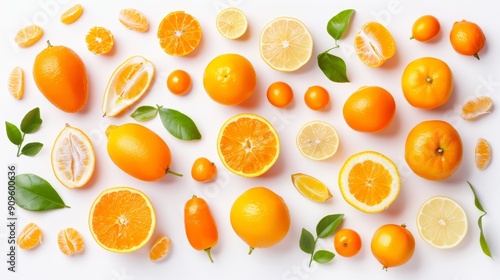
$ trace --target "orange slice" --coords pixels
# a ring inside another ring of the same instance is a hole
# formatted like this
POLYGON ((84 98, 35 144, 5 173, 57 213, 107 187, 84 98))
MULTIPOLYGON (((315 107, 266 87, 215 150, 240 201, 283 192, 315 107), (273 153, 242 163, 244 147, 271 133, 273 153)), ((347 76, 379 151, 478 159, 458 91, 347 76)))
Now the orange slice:
POLYGON ((24 92, 24 72, 22 68, 18 66, 12 69, 9 75, 8 82, 8 90, 11 95, 15 98, 20 100, 23 96, 24 92))
POLYGON ((302 126, 297 135, 296 140, 296 144, 301 154, 306 157, 313 160, 324 160, 333 156, 337 151, 339 144, 339 137, 336 130, 331 124, 321 121, 311 121, 302 126))
POLYGON ((138 10, 129 8, 130 9, 122 9, 119 13, 118 17, 120 22, 126 27, 129 29, 134 30, 140 32, 144 32, 148 31, 149 27, 149 24, 147 18, 139 11, 138 10))
POLYGON ((102 109, 105 116, 115 116, 138 101, 147 91, 149 88, 153 79, 155 69, 153 63, 141 56, 132 56, 116 68, 108 82, 104 95, 102 109))
POLYGON ((461 115, 463 119, 468 120, 472 120, 477 118, 485 114, 490 113, 490 111, 493 105, 493 101, 490 97, 486 96, 481 96, 473 99, 465 103, 462 108, 462 112, 461 115))
POLYGON ((42 28, 40 26, 36 25, 30 25, 20 29, 16 34, 15 39, 16 44, 20 47, 28 47, 34 44, 43 36, 44 32, 42 28))
POLYGON ((171 246, 171 240, 170 238, 166 236, 162 236, 156 241, 150 250, 149 255, 150 260, 157 262, 163 260, 168 254, 170 250, 171 246))
POLYGON ((166 17, 164 17, 159 26, 157 34, 161 48, 168 54, 174 56, 183 56, 192 52, 199 44, 201 39, 202 33, 201 27, 196 18, 189 14, 182 11, 170 12, 166 17))
POLYGON ((332 197, 330 192, 326 185, 317 179, 309 175, 304 174, 300 173, 292 174, 292 180, 293 184, 300 194, 309 199, 316 202, 324 202, 332 197))
POLYGON ((396 49, 396 45, 393 37, 389 31, 381 24, 377 22, 368 22, 362 26, 362 27, 355 37, 355 41, 354 45, 357 55, 364 64, 370 67, 379 67, 387 60, 394 56, 396 49))
POLYGON ((345 162, 340 171, 339 176, 339 186, 343 197, 350 205, 363 212, 368 213, 375 213, 380 212, 388 208, 394 201, 400 192, 401 184, 399 173, 395 164, 387 157, 377 152, 371 151, 365 151, 353 155, 345 162))
POLYGON ((128 187, 116 187, 104 190, 95 200, 91 207, 89 215, 89 225, 92 236, 101 247, 109 251, 120 253, 126 253, 135 251, 143 247, 150 239, 154 231, 156 224, 156 215, 152 204, 148 197, 142 192, 134 188, 128 187))
POLYGON ((24 249, 31 249, 35 247, 39 244, 41 243, 42 236, 42 232, 40 228, 34 223, 29 223, 23 228, 18 237, 17 242, 19 248, 24 249))
POLYGON ((83 12, 83 6, 80 4, 76 4, 65 11, 61 14, 60 21, 65 24, 70 24, 75 22, 79 19, 83 12))
POLYGON ((217 142, 217 148, 220 159, 226 168, 233 173, 245 177, 256 177, 262 175, 272 167, 279 157, 280 147, 280 142, 279 137, 274 127, 267 120, 260 116, 253 114, 242 113, 234 116, 229 119, 224 123, 219 132, 217 142))
POLYGON ((82 235, 78 231, 73 228, 67 228, 60 231, 59 232, 57 237, 57 241, 59 248, 63 254, 68 255, 73 255, 82 251, 84 247, 84 243, 82 235))
POLYGON ((85 38, 87 45, 88 50, 97 55, 105 54, 110 52, 113 47, 114 43, 114 38, 112 32, 107 29, 103 27, 99 26, 95 26, 90 29, 85 38))
POLYGON ((487 167, 491 160, 492 155, 491 148, 489 144, 485 139, 481 138, 479 138, 476 144, 475 151, 475 164, 478 169, 484 169, 487 167))
POLYGON ((232 7, 228 7, 221 10, 218 14, 216 20, 216 27, 220 34, 226 38, 231 39, 235 39, 239 38, 244 35, 246 31, 248 26, 248 22, 246 17, 244 13, 240 10, 232 7))

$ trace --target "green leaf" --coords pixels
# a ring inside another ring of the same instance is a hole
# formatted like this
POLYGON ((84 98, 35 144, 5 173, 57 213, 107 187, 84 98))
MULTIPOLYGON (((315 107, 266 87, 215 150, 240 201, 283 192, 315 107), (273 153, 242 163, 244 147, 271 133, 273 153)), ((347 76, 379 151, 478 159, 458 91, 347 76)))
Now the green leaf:
POLYGON ((316 231, 318 238, 324 238, 328 236, 333 233, 334 229, 335 230, 342 220, 344 216, 344 214, 334 214, 326 216, 320 220, 316 228, 316 231))
POLYGON ((27 134, 30 134, 36 132, 40 127, 42 123, 42 119, 40 117, 40 109, 37 107, 28 112, 24 117, 21 122, 21 126, 20 127, 21 131, 27 134))
POLYGON ((43 144, 39 142, 32 142, 27 144, 22 148, 21 153, 22 154, 28 156, 34 156, 39 153, 43 146, 43 144))
POLYGON ((336 255, 332 252, 325 250, 318 250, 315 254, 314 252, 313 260, 319 263, 326 263, 332 260, 335 256, 336 255))
POLYGON ((478 220, 478 224, 480 231, 480 245, 483 252, 483 253, 491 258, 492 258, 492 255, 489 247, 483 232, 482 223, 482 219, 486 214, 486 213, 482 215, 481 215, 478 220))
POLYGON ((159 111, 160 118, 163 125, 167 130, 170 133, 175 137, 182 140, 194 140, 201 139, 201 135, 196 125, 193 120, 184 114, 178 111, 171 109, 164 108, 160 108, 159 111))
POLYGON ((323 72, 327 78, 334 82, 342 83, 349 82, 347 75, 347 70, 346 65, 343 59, 334 55, 330 54, 327 51, 322 53, 317 56, 318 61, 318 65, 323 72))
POLYGON ((5 123, 6 127, 6 131, 9 141, 15 145, 19 145, 22 144, 23 140, 23 136, 22 136, 21 132, 17 126, 11 123, 6 121, 5 123))
POLYGON ((467 181, 468 184, 470 188, 471 189, 474 196, 474 201, 475 205, 477 208, 479 210, 486 214, 486 213, 479 200, 473 187, 471 183, 467 181))
POLYGON ((15 177, 16 189, 15 200, 17 205, 25 210, 36 211, 41 211, 64 208, 65 207, 70 208, 64 202, 54 188, 44 179, 34 174, 20 174, 15 177))
POLYGON ((158 108, 157 107, 149 106, 142 106, 138 108, 132 113, 131 117, 138 121, 146 121, 152 119, 156 116, 158 112, 158 108))
POLYGON ((349 25, 350 19, 355 10, 352 9, 349 9, 342 11, 330 19, 327 25, 327 31, 335 40, 339 40, 342 37, 349 25))
POLYGON ((311 254, 314 252, 315 244, 315 240, 313 236, 309 231, 304 228, 302 228, 301 237, 300 235, 299 245, 302 251, 306 253, 311 254))

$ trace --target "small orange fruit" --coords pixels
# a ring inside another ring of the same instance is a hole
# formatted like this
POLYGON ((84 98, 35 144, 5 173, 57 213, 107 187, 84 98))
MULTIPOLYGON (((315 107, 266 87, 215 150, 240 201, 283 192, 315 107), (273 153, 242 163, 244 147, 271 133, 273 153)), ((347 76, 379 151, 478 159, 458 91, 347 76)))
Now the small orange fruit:
POLYGON ((59 232, 57 237, 57 241, 59 248, 63 254, 68 255, 72 255, 76 253, 80 253, 84 248, 84 241, 82 235, 78 231, 73 228, 67 228, 60 231, 59 232))
POLYGON ((336 252, 340 255, 344 257, 352 257, 356 255, 360 251, 362 244, 361 238, 357 232, 351 229, 341 229, 335 234, 334 239, 334 245, 336 252))
POLYGON ((157 262, 162 260, 167 256, 168 256, 171 246, 172 243, 170 238, 166 236, 160 236, 162 237, 158 238, 150 250, 149 255, 150 260, 157 262))
POLYGON ((250 61, 241 55, 235 54, 222 54, 213 59, 207 66, 205 69, 203 79, 203 85, 208 95, 215 101, 221 104, 230 106, 240 104, 249 98, 253 93, 256 86, 256 73, 254 68, 250 61))
POLYGON ((31 46, 34 44, 43 36, 44 32, 42 28, 40 26, 36 25, 30 25, 20 29, 16 34, 15 39, 14 39, 16 43, 19 47, 23 47, 23 48, 31 46))
POLYGON ((432 120, 428 121, 424 121, 416 125, 409 133, 406 140, 405 149, 405 159, 410 168, 418 175, 423 178, 430 180, 442 180, 451 176, 458 168, 462 160, 463 149, 460 135, 454 127, 448 123, 440 120, 432 120))
POLYGON ((396 54, 396 45, 394 39, 389 31, 381 24, 377 22, 368 22, 362 26, 362 27, 355 37, 355 41, 354 45, 357 55, 364 64, 370 67, 379 67, 396 54))
POLYGON ((492 154, 491 148, 488 142, 483 138, 479 138, 476 144, 475 151, 475 164, 478 169, 484 169, 487 167, 491 160, 492 154))
POLYGON ((459 22, 455 22, 451 30, 450 35, 450 41, 453 48, 456 52, 463 55, 472 56, 476 57, 479 61, 479 57, 478 53, 483 49, 486 42, 486 38, 481 28, 475 23, 463 20, 459 22))
POLYGON ((188 54, 195 50, 195 49, 199 44, 201 39, 202 33, 201 27, 197 19, 193 16, 183 11, 176 11, 170 13, 163 18, 158 28, 157 35, 161 48, 168 54, 174 56, 183 56, 188 54))
POLYGON ((371 243, 371 250, 376 259, 383 265, 383 269, 385 269, 402 265, 409 261, 412 257, 415 249, 415 241, 411 232, 407 229, 405 225, 387 224, 377 229, 372 238, 371 243))
POLYGON ((468 120, 472 120, 489 113, 493 105, 493 101, 490 97, 486 96, 480 96, 466 102, 462 107, 462 111, 461 115, 463 119, 468 120))
POLYGON ((306 105, 312 110, 320 110, 326 107, 330 102, 330 97, 329 93, 325 88, 321 86, 315 85, 316 86, 312 86, 307 89, 304 95, 304 100, 306 105))
POLYGON ((203 250, 207 253, 210 260, 213 264, 213 260, 211 254, 211 249, 218 244, 218 232, 216 224, 209 207, 207 203, 204 199, 198 197, 194 196, 186 202, 184 210, 184 222, 186 235, 191 246, 196 250, 203 250))
POLYGON ((76 4, 68 9, 62 13, 60 17, 60 21, 65 24, 70 24, 75 22, 79 19, 83 12, 83 6, 80 4, 76 4))
POLYGON ((113 47, 114 43, 114 39, 113 35, 110 30, 100 26, 95 26, 90 29, 85 38, 87 45, 88 50, 97 55, 105 54, 110 52, 113 47))
POLYGON ((192 82, 191 77, 186 71, 182 70, 175 70, 171 72, 167 78, 167 82, 166 83, 168 88, 170 92, 176 95, 183 95, 189 92, 190 88, 191 90, 192 82))
POLYGON ((8 83, 8 90, 11 95, 16 99, 20 99, 23 97, 24 91, 24 72, 22 68, 18 66, 13 68, 9 74, 8 83))
POLYGON ((401 81, 403 93, 409 104, 417 108, 426 109, 434 109, 446 103, 451 95, 453 88, 453 76, 450 68, 445 62, 439 59, 431 57, 422 57, 409 63, 404 70, 401 81))
POLYGON ((128 9, 124 9, 120 10, 118 17, 119 20, 126 28, 140 32, 144 32, 148 31, 149 27, 149 24, 147 18, 139 11, 135 9, 129 8, 128 9))
POLYGON ((270 103, 274 106, 278 108, 283 108, 287 106, 293 99, 293 90, 287 83, 280 81, 272 83, 268 88, 267 91, 267 98, 270 103))
POLYGON ((344 104, 343 109, 343 115, 346 122, 351 128, 357 131, 374 133, 382 131, 389 126, 395 116, 396 104, 392 95, 386 89, 376 86, 366 86, 360 88, 349 97, 344 104))
POLYGON ((250 247, 249 255, 256 248, 267 248, 275 245, 285 238, 290 228, 290 217, 288 208, 284 200, 278 195, 269 189, 264 187, 254 187, 241 194, 234 202, 230 211, 230 219, 231 225, 236 234, 250 247))
POLYGON ((22 230, 19 234, 17 241, 19 248, 24 249, 31 249, 35 247, 39 244, 41 243, 42 236, 42 232, 40 228, 34 223, 28 223, 22 230))
POLYGON ((424 15, 415 21, 412 27, 412 35, 409 39, 414 39, 421 42, 426 42, 431 40, 437 36, 440 31, 440 24, 437 18, 431 15, 424 15))
POLYGON ((206 182, 211 180, 215 178, 217 171, 215 164, 206 158, 205 157, 201 157, 197 159, 196 159, 192 166, 191 173, 193 179, 199 182, 206 182))

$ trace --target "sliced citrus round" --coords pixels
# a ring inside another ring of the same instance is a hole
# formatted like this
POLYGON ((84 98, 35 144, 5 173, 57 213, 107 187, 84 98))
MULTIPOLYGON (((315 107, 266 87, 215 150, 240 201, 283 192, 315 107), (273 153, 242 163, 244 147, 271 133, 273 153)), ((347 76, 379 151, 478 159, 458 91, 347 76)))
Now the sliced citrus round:
POLYGON ((34 44, 43 36, 44 32, 42 28, 40 26, 36 25, 30 25, 22 28, 17 32, 14 40, 19 47, 28 47, 33 45, 34 44))
POLYGON ((485 114, 490 113, 490 111, 493 105, 493 101, 490 97, 486 96, 480 96, 468 101, 463 105, 461 114, 462 118, 466 120, 470 120, 475 119, 485 114))
POLYGON ((384 155, 374 151, 365 151, 353 155, 346 160, 339 173, 339 186, 343 197, 350 205, 363 212, 368 213, 375 213, 380 212, 388 208, 394 201, 400 192, 401 184, 399 172, 394 162, 384 155))
POLYGON ((332 197, 330 192, 326 185, 317 179, 309 175, 301 173, 292 174, 292 181, 295 187, 299 192, 301 194, 305 197, 313 201, 318 202, 323 202, 327 200, 332 197))
POLYGON ((381 24, 377 22, 368 22, 362 26, 362 27, 355 37, 355 41, 354 45, 357 55, 364 64, 370 67, 379 67, 387 60, 394 56, 396 49, 396 45, 393 37, 389 31, 381 24))
POLYGON ((160 236, 162 237, 158 238, 150 250, 149 255, 150 260, 157 262, 163 260, 169 253, 171 246, 171 240, 169 237, 165 236, 160 236))
POLYGON ((12 69, 9 75, 8 82, 8 88, 9 92, 13 97, 17 99, 21 99, 23 97, 24 91, 24 72, 22 68, 18 66, 12 69))
POLYGON ((245 14, 239 9, 231 7, 229 7, 221 10, 218 14, 216 20, 216 27, 220 34, 226 38, 231 39, 235 39, 239 38, 244 35, 246 31, 248 26, 248 22, 245 14))
POLYGON ((475 151, 475 164, 478 169, 484 169, 487 167, 491 160, 492 155, 491 148, 488 142, 483 138, 479 138, 476 144, 475 151))
POLYGON ((35 247, 39 244, 41 243, 42 236, 42 232, 40 228, 34 223, 28 223, 22 230, 19 234, 18 238, 17 239, 17 245, 22 249, 31 249, 35 247))
POLYGON ((467 233, 468 223, 466 214, 463 208, 455 201, 449 197, 441 196, 435 196, 424 202, 419 208, 417 216, 417 228, 422 239, 434 247, 441 249, 446 249, 454 247, 460 243, 463 240, 467 233))
POLYGON ((334 127, 329 123, 322 121, 311 121, 302 126, 297 135, 296 142, 297 147, 303 156, 313 160, 324 160, 333 156, 337 151, 339 144, 339 137, 334 127))
POLYGON ((76 4, 65 11, 61 14, 60 21, 65 24, 69 24, 73 23, 79 19, 83 12, 83 6, 80 4, 76 4))
POLYGON ((101 247, 109 251, 120 253, 127 253, 135 251, 143 247, 150 239, 154 231, 156 224, 156 218, 155 211, 151 202, 147 196, 142 192, 134 188, 122 186, 106 189, 96 198, 91 207, 89 215, 89 225, 92 236, 101 247))
POLYGON ((85 38, 87 45, 88 50, 97 55, 105 54, 110 52, 113 47, 114 43, 114 37, 110 30, 100 26, 95 26, 90 29, 85 38))
POLYGON ((82 236, 76 229, 72 228, 65 228, 67 229, 60 230, 57 237, 57 241, 59 248, 63 254, 68 255, 74 255, 75 253, 79 253, 83 250, 84 246, 84 241, 82 236))
POLYGON ((116 68, 108 82, 104 95, 102 109, 105 116, 115 116, 138 101, 147 91, 151 84, 154 74, 154 67, 153 63, 141 56, 132 56, 116 68))
POLYGON ((118 17, 120 22, 127 28, 133 30, 140 32, 144 32, 148 31, 149 27, 149 23, 147 19, 144 14, 139 11, 135 9, 129 8, 125 9, 120 10, 118 17))
POLYGON ((176 11, 170 13, 164 17, 159 26, 157 34, 161 48, 168 54, 174 56, 183 56, 192 52, 199 44, 201 39, 202 33, 201 27, 197 19, 193 16, 183 11, 176 11))
POLYGON ((279 71, 288 72, 297 70, 307 63, 310 59, 313 51, 313 40, 311 35, 304 23, 295 18, 287 17, 278 17, 265 25, 260 34, 259 48, 262 59, 272 68, 279 71))
POLYGON ((233 116, 224 123, 219 132, 217 142, 217 148, 220 159, 226 168, 233 173, 245 177, 256 177, 262 175, 272 167, 279 157, 280 147, 280 142, 278 134, 270 122, 259 115, 244 113, 233 116))
POLYGON ((65 186, 69 188, 79 188, 84 186, 90 179, 94 172, 96 159, 92 143, 86 134, 79 129, 66 124, 65 128, 60 132, 56 139, 52 148, 51 157, 51 162, 53 171, 57 179, 65 186))

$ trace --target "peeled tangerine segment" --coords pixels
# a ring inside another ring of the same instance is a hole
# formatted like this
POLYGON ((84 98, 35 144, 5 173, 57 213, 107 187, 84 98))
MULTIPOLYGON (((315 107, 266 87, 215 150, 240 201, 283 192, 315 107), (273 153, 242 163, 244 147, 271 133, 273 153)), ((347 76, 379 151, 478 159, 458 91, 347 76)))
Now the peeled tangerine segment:
POLYGON ((139 100, 147 91, 154 75, 154 64, 141 56, 132 56, 120 65, 113 73, 108 83, 104 97, 102 110, 105 116, 115 116, 139 100))
POLYGON ((358 56, 364 64, 370 67, 379 67, 387 60, 394 56, 396 49, 395 42, 390 32, 381 24, 377 22, 369 22, 364 25, 355 37, 355 48, 358 56))

